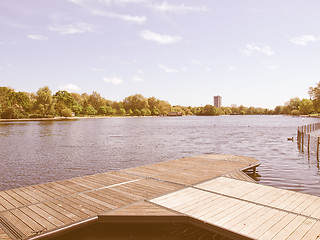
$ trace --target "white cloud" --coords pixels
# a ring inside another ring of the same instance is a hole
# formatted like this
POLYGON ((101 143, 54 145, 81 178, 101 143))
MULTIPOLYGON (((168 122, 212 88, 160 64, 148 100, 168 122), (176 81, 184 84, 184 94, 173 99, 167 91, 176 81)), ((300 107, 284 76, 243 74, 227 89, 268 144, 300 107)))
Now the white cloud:
POLYGON ((265 54, 269 56, 271 56, 275 54, 275 52, 268 46, 267 45, 263 46, 256 46, 258 45, 251 43, 253 44, 247 44, 245 49, 240 49, 240 51, 243 55, 250 56, 255 52, 260 52, 265 54))
POLYGON ((65 85, 60 85, 59 88, 60 90, 64 90, 74 92, 80 92, 81 90, 81 88, 74 84, 69 84, 65 85))
POLYGON ((189 12, 197 12, 210 11, 210 9, 208 7, 204 6, 196 7, 198 6, 188 6, 184 4, 176 5, 171 4, 166 1, 161 4, 157 4, 152 6, 154 8, 161 11, 168 12, 180 12, 184 13, 189 12))
POLYGON ((232 71, 236 69, 235 68, 234 66, 229 66, 228 69, 232 71))
POLYGON ((111 77, 107 77, 103 78, 104 81, 108 83, 115 84, 113 85, 118 85, 123 83, 123 80, 117 76, 115 75, 111 77))
POLYGON ((165 35, 160 34, 147 30, 145 30, 141 32, 140 35, 143 39, 150 41, 153 41, 159 44, 171 44, 180 42, 182 39, 181 37, 176 35, 177 36, 165 35))
POLYGON ((145 80, 141 79, 143 78, 137 75, 135 75, 132 79, 132 81, 137 82, 142 82, 145 80))
POLYGON ((48 27, 48 29, 52 31, 57 32, 63 35, 70 34, 83 33, 88 32, 92 32, 94 31, 94 27, 93 25, 81 22, 72 24, 64 25, 58 25, 56 24, 48 27))
POLYGON ((30 34, 28 36, 29 39, 36 40, 48 40, 48 38, 42 35, 30 34))
POLYGON ((304 46, 311 42, 315 42, 320 41, 320 37, 318 37, 311 35, 302 35, 304 36, 296 37, 292 38, 291 41, 291 42, 295 44, 304 46))
POLYGON ((140 24, 146 22, 147 18, 144 16, 137 16, 125 15, 114 13, 112 13, 104 11, 93 9, 90 10, 90 11, 93 15, 98 16, 103 16, 107 17, 116 18, 126 21, 133 22, 140 24))
POLYGON ((175 69, 169 68, 163 65, 159 64, 158 67, 165 71, 165 72, 170 73, 185 72, 186 70, 186 68, 184 67, 179 68, 181 69, 175 69))

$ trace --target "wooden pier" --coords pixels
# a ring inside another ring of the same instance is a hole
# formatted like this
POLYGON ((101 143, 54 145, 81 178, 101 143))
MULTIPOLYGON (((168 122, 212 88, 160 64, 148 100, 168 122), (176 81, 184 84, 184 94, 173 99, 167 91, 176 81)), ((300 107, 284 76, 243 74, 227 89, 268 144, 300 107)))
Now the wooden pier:
POLYGON ((195 157, 186 158, 113 172, 104 173, 15 189, 0 192, 0 239, 49 239, 94 223, 104 224, 119 223, 157 223, 161 222, 186 223, 214 232, 231 239, 318 239, 320 234, 320 197, 259 185, 242 171, 255 169, 260 163, 255 159, 241 156, 225 155, 203 155, 195 157))

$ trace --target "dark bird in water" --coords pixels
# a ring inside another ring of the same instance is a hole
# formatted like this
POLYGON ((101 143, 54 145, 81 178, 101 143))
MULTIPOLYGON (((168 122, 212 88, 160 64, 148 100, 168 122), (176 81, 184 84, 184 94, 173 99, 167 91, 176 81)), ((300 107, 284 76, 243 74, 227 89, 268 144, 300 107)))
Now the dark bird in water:
POLYGON ((292 138, 287 138, 288 141, 294 141, 294 137, 290 137, 292 138))

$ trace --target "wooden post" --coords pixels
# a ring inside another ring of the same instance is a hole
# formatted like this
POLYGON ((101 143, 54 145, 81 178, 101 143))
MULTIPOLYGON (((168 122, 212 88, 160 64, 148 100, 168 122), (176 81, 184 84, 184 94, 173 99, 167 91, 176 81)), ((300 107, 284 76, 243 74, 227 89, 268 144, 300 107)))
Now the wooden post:
POLYGON ((304 151, 304 132, 302 132, 301 137, 302 135, 301 140, 302 138, 301 149, 303 153, 304 151))
POLYGON ((319 147, 320 137, 318 137, 317 140, 317 161, 319 161, 319 147))
POLYGON ((308 149, 307 148, 308 154, 309 156, 310 152, 310 134, 308 134, 308 143, 307 147, 308 149))

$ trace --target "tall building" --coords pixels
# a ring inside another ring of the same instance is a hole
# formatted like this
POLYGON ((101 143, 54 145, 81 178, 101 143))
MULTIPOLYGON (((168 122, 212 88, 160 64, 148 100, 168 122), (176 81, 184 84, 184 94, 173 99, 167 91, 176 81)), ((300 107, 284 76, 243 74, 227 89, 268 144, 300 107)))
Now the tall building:
POLYGON ((217 107, 221 107, 222 105, 222 97, 220 96, 214 96, 214 106, 217 107))

